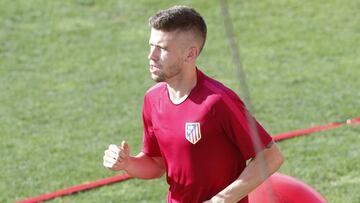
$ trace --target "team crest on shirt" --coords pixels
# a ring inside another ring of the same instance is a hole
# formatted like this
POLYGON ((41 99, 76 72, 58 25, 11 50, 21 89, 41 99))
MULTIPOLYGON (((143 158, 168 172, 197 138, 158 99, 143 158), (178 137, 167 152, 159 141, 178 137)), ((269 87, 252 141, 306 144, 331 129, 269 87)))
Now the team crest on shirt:
POLYGON ((193 144, 196 144, 201 138, 201 132, 200 123, 198 122, 189 122, 185 123, 185 138, 190 142, 193 144))

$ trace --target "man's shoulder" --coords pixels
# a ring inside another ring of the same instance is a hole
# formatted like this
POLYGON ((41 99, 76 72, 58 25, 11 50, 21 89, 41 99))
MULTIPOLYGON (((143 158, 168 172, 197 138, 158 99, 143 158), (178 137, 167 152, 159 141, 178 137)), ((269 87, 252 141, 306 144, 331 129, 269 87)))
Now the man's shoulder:
POLYGON ((205 76, 203 80, 203 86, 207 89, 209 93, 208 94, 213 96, 209 97, 214 99, 211 100, 218 101, 212 104, 222 105, 239 104, 243 105, 243 102, 236 92, 222 83, 210 77, 206 76, 205 76))
POLYGON ((207 104, 212 107, 210 108, 220 109, 219 113, 220 112, 237 112, 237 114, 241 114, 244 108, 244 103, 240 98, 235 91, 216 80, 212 78, 208 77, 207 77, 203 79, 203 84, 209 91, 211 96, 207 98, 207 104))
POLYGON ((219 95, 220 97, 224 97, 224 96, 228 97, 228 96, 232 97, 235 96, 236 98, 236 94, 233 90, 226 86, 222 83, 217 80, 214 79, 210 77, 206 76, 203 81, 203 85, 213 93, 219 95))
POLYGON ((159 93, 163 91, 166 87, 166 83, 164 82, 160 82, 158 83, 157 83, 148 89, 145 94, 146 97, 152 97, 158 95, 159 95, 159 93))

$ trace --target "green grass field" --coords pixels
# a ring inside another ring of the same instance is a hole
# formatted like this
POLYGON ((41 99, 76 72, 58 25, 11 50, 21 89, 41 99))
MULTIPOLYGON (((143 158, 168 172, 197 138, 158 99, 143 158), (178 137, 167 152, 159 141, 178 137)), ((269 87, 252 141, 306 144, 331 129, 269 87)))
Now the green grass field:
MULTIPOLYGON (((102 165, 103 152, 110 143, 120 143, 124 138, 129 141, 134 155, 141 149, 142 137, 141 109, 144 92, 153 84, 148 73, 147 62, 149 29, 146 21, 156 10, 178 4, 192 5, 202 13, 208 24, 208 40, 198 64, 203 71, 235 90, 239 90, 239 83, 236 78, 218 1, 182 1, 68 0, 58 1, 36 0, 0 0, 0 172, 0 202, 12 202, 52 191, 118 174, 106 170, 102 165)), ((238 1, 232 0, 229 4, 253 105, 254 114, 270 133, 275 134, 360 116, 360 2, 356 0, 346 0, 292 1, 288 0, 238 1)), ((280 172, 293 176, 312 186, 332 203, 360 202, 360 126, 347 126, 279 143, 287 159, 280 172)), ((151 181, 132 180, 53 200, 50 202, 165 202, 167 184, 163 178, 151 181)))

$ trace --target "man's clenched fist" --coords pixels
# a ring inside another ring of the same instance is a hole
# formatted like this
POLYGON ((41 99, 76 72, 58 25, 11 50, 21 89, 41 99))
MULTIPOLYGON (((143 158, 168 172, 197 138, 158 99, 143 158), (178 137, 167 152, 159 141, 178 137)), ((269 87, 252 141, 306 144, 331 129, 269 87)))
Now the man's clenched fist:
POLYGON ((113 144, 109 145, 108 149, 106 151, 105 149, 103 160, 103 165, 108 168, 115 171, 122 170, 124 170, 127 164, 130 152, 130 150, 127 142, 123 140, 120 146, 117 146, 113 144))

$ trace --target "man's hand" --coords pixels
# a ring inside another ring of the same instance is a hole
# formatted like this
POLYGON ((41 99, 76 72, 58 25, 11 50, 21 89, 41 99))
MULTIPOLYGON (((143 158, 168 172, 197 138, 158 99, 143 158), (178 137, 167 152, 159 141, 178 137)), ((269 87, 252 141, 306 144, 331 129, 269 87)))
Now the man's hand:
POLYGON ((103 160, 103 165, 111 170, 116 171, 120 170, 124 170, 126 168, 130 154, 130 149, 127 142, 126 141, 122 141, 121 145, 119 147, 113 144, 109 145, 108 149, 106 151, 105 149, 103 160))

